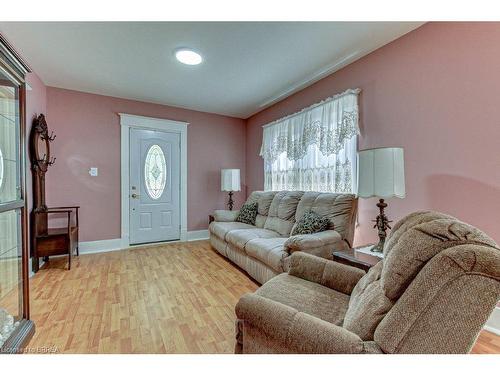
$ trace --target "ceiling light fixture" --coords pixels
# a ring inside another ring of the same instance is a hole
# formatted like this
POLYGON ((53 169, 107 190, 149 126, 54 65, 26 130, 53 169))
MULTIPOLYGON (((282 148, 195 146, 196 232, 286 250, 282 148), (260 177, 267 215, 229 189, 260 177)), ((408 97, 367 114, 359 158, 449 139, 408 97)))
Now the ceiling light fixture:
POLYGON ((202 56, 198 53, 190 49, 184 48, 176 50, 175 55, 176 59, 180 62, 187 65, 196 65, 200 64, 203 60, 202 56))

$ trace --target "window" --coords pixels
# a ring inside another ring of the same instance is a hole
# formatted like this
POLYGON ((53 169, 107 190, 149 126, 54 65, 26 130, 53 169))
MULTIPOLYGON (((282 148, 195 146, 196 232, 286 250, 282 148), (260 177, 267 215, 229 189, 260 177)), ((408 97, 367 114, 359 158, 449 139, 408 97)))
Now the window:
POLYGON ((360 89, 344 92, 305 109, 297 113, 264 126, 263 142, 260 155, 264 158, 265 190, 295 190, 354 193, 356 189, 356 158, 358 126, 358 110, 357 99, 360 89))
POLYGON ((164 153, 160 146, 155 144, 150 147, 147 153, 145 160, 144 174, 146 189, 150 197, 155 200, 159 199, 163 193, 166 182, 166 163, 164 153))

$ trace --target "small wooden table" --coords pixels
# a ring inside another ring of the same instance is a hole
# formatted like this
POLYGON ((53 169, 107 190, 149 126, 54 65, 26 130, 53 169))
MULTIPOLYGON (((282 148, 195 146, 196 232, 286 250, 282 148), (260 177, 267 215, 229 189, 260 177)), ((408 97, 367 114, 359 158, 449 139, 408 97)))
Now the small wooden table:
POLYGON ((360 248, 365 248, 369 245, 362 246, 346 250, 334 251, 332 255, 333 255, 333 260, 347 265, 362 269, 367 272, 373 266, 379 262, 382 258, 372 255, 363 253, 356 250, 360 248))

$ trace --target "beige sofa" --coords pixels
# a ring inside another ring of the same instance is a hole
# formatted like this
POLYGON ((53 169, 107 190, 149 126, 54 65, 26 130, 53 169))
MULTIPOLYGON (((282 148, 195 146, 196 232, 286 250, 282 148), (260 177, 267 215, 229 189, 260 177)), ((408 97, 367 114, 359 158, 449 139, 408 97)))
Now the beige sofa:
POLYGON ((218 210, 214 212, 215 220, 209 226, 210 241, 213 248, 243 269, 258 282, 265 283, 273 277, 288 270, 290 255, 296 251, 302 251, 325 258, 332 258, 332 250, 348 248, 353 240, 355 219, 357 211, 357 199, 354 195, 312 192, 292 191, 269 192, 255 191, 249 196, 247 203, 258 202, 258 213, 255 226, 234 221, 239 211, 218 210), (330 230, 314 234, 290 236, 295 224, 306 211, 311 209, 321 215, 330 218, 330 230))
POLYGON ((301 252, 292 255, 290 271, 271 279, 254 293, 243 296, 236 306, 237 324, 236 353, 468 353, 500 297, 500 250, 494 241, 479 230, 450 216, 430 211, 410 214, 395 225, 384 246, 385 258, 366 274, 359 269, 309 255, 301 252))

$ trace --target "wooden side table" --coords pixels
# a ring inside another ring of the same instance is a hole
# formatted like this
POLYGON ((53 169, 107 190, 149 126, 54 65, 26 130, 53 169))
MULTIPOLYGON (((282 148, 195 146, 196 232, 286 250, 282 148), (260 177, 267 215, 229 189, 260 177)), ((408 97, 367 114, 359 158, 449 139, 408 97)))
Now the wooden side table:
POLYGON ((346 250, 333 251, 333 260, 347 265, 362 269, 366 272, 372 267, 379 262, 383 258, 361 252, 360 253, 357 249, 365 248, 373 245, 365 245, 362 246, 346 250))

